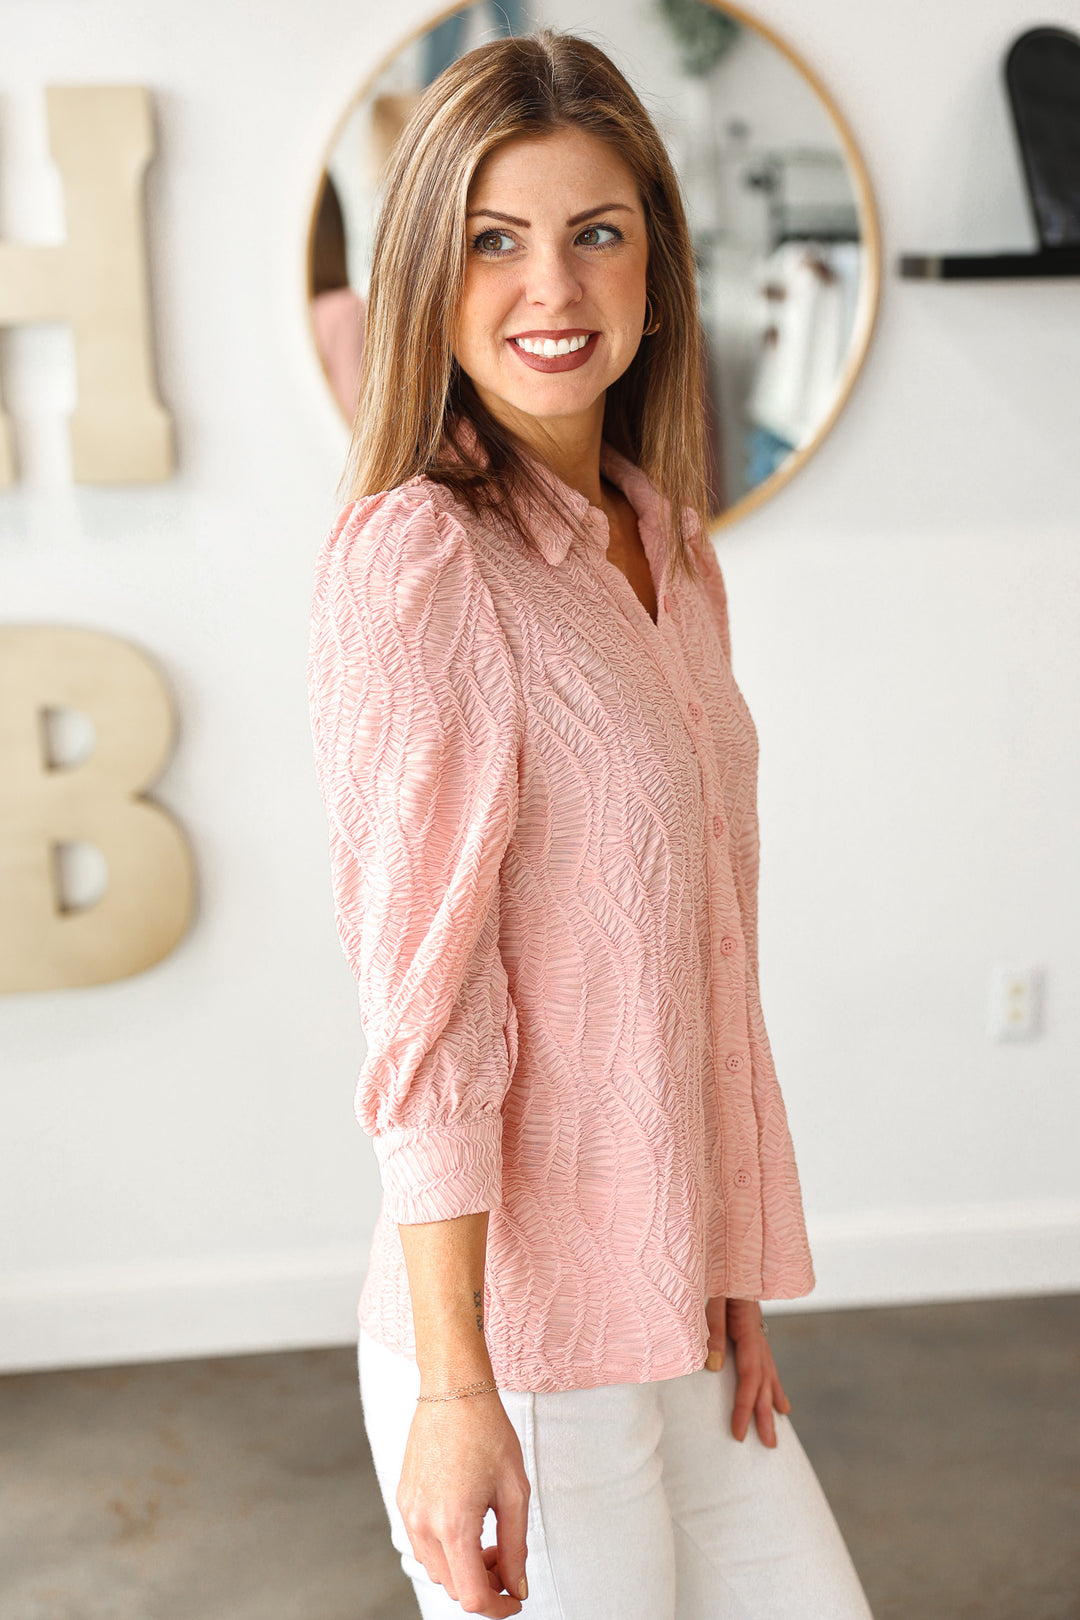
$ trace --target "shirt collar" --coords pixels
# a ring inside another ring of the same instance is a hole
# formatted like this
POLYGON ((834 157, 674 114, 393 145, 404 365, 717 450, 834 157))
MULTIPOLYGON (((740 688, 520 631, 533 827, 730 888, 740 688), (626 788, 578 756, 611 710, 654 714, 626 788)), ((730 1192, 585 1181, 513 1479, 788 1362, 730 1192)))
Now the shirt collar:
MULTIPOLYGON (((573 546, 604 557, 611 541, 606 513, 590 504, 584 495, 567 485, 545 466, 538 463, 537 468, 543 482, 553 489, 581 525, 580 535, 571 524, 545 511, 537 512, 532 527, 544 556, 551 566, 559 566, 573 546)), ((623 493, 635 511, 639 532, 655 583, 661 581, 667 562, 667 544, 664 532, 665 500, 644 472, 605 441, 601 446, 600 469, 603 476, 623 493)))
MULTIPOLYGON (((537 458, 531 458, 540 482, 554 493, 562 506, 571 514, 571 522, 535 501, 526 500, 526 518, 545 560, 552 566, 560 566, 573 546, 603 558, 611 541, 607 514, 592 505, 582 493, 568 485, 537 458)), ((641 537, 655 582, 661 579, 667 559, 663 520, 666 502, 644 472, 605 441, 601 446, 600 469, 604 477, 622 491, 635 510, 641 537)), ((466 420, 459 429, 466 444, 473 453, 479 444, 473 428, 466 420)))

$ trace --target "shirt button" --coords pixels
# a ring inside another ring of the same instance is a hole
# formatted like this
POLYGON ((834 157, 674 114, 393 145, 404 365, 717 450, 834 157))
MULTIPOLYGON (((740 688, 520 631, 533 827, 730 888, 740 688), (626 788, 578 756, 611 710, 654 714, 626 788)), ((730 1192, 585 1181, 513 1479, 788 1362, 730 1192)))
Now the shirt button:
POLYGON ((735 953, 738 948, 738 941, 736 937, 731 935, 722 937, 720 944, 720 948, 722 953, 729 956, 735 953))
POLYGON ((735 1184, 740 1187, 745 1187, 751 1184, 752 1178, 748 1171, 741 1169, 735 1173, 733 1179, 735 1184))
POLYGON ((712 822, 714 834, 718 837, 724 832, 724 823, 722 818, 718 813, 712 817, 712 822))
POLYGON ((736 1072, 742 1068, 743 1064, 743 1059, 741 1055, 737 1053, 731 1053, 726 1060, 726 1066, 729 1071, 736 1072))
POLYGON ((689 712, 692 720, 696 723, 701 720, 703 713, 701 706, 695 702, 689 703, 689 712))

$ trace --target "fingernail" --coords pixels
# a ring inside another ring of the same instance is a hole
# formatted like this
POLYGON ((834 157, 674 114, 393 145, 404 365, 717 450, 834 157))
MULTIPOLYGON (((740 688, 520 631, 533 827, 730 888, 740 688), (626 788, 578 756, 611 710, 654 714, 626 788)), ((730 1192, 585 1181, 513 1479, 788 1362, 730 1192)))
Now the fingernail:
POLYGON ((724 1352, 714 1350, 708 1352, 706 1364, 706 1369, 711 1370, 718 1371, 722 1369, 724 1364, 724 1352))
POLYGON ((527 1598, 528 1594, 528 1590, 527 1579, 523 1576, 520 1582, 518 1591, 519 1593, 519 1597, 523 1600, 527 1598))

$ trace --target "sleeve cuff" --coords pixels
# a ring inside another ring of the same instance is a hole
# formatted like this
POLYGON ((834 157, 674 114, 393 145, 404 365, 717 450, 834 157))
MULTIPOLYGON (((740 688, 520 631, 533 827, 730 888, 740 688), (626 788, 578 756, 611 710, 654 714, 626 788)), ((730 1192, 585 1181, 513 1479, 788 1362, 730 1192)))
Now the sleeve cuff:
POLYGON ((494 1107, 446 1129, 402 1128, 389 1130, 373 1138, 387 1214, 392 1221, 406 1224, 440 1221, 493 1208, 501 1201, 501 1157, 502 1120, 500 1111, 494 1107))

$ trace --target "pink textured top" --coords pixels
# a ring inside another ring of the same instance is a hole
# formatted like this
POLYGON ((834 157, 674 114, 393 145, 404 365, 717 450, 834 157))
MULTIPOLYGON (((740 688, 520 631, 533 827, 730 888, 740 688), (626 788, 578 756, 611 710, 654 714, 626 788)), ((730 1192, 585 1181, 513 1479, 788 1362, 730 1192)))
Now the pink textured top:
POLYGON ((537 1391, 663 1379, 703 1367, 708 1297, 795 1298, 814 1287, 796 1167, 760 1005, 757 957, 757 732, 731 673, 725 589, 712 542, 693 531, 705 581, 696 585, 668 568, 659 495, 643 473, 604 445, 601 470, 633 503, 659 601, 656 625, 607 553, 607 517, 562 483, 557 488, 586 521, 586 538, 545 519, 537 556, 495 517, 475 518, 442 487, 422 477, 346 506, 318 553, 308 671, 317 777, 330 822, 330 856, 337 928, 357 984, 367 1050, 354 1097, 357 1119, 373 1139, 384 1193, 358 1309, 360 1325, 383 1345, 415 1355, 408 1282, 397 1223, 429 1222, 489 1209, 484 1310, 486 1344, 500 1386, 537 1391))

